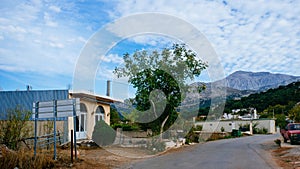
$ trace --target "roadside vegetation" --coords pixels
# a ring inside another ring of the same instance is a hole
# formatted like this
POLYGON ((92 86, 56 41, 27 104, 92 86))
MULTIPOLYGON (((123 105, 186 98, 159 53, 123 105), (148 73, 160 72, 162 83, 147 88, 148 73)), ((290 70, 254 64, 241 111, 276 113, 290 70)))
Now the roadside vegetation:
POLYGON ((31 132, 31 128, 28 125, 28 121, 32 112, 23 109, 19 105, 14 109, 7 111, 6 117, 2 117, 7 120, 0 121, 0 165, 6 169, 12 169, 16 168, 29 169, 52 168, 54 167, 54 162, 53 157, 48 154, 43 153, 39 154, 35 157, 32 149, 28 149, 28 147, 24 146, 25 138, 27 138, 31 132))

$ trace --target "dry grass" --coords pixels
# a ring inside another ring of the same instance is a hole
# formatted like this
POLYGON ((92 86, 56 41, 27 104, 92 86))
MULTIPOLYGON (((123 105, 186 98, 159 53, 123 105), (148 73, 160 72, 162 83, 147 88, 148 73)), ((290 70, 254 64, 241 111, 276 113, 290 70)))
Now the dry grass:
POLYGON ((1 149, 2 154, 0 157, 0 166, 1 166, 7 169, 14 169, 15 167, 25 169, 37 169, 50 168, 54 168, 55 166, 55 161, 53 160, 51 155, 42 153, 37 155, 35 159, 33 152, 34 151, 27 151, 23 149, 18 151, 16 151, 8 150, 8 149, 4 147, 2 148, 1 149))

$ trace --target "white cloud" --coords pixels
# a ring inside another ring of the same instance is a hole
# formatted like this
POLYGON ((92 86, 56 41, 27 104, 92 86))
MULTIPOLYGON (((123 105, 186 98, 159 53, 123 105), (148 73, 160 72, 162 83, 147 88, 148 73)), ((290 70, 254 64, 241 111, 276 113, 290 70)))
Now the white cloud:
POLYGON ((49 13, 45 12, 44 15, 44 20, 46 25, 52 27, 57 27, 58 25, 58 23, 56 22, 54 22, 49 13))
POLYGON ((123 62, 123 58, 116 54, 111 54, 104 56, 100 56, 100 63, 101 61, 104 62, 109 63, 122 64, 123 62))
POLYGON ((141 36, 136 36, 129 39, 129 40, 134 42, 135 43, 146 45, 155 46, 164 46, 169 45, 175 42, 176 40, 170 38, 172 37, 168 37, 161 35, 139 35, 141 36))
MULTIPOLYGON (((300 3, 289 1, 264 0, 242 1, 229 0, 224 3, 220 1, 192 1, 188 0, 176 1, 169 1, 165 0, 155 1, 148 0, 138 1, 133 0, 125 1, 118 0, 112 1, 91 1, 79 3, 61 0, 49 1, 33 0, 29 1, 6 1, 0 8, 0 70, 15 72, 38 72, 44 75, 65 75, 72 77, 77 58, 90 37, 105 24, 122 16, 146 12, 157 12, 172 15, 188 21, 202 32, 212 44, 220 58, 226 74, 231 73, 236 70, 265 71, 300 75, 300 47, 300 34, 299 30, 300 24, 300 3)), ((133 43, 152 47, 163 46, 173 41, 167 37, 153 36, 137 36, 129 39, 133 43)), ((104 74, 111 76, 112 64, 122 64, 123 58, 117 55, 110 55, 100 58, 107 69, 104 74)))
POLYGON ((59 7, 52 5, 49 7, 50 10, 56 12, 57 13, 61 12, 61 11, 60 7, 59 7))
POLYGON ((300 11, 300 4, 295 2, 285 1, 279 2, 274 0, 270 1, 259 0, 255 1, 226 1, 226 5, 219 1, 180 1, 174 2, 166 1, 152 1, 148 0, 142 1, 135 1, 118 1, 115 11, 110 15, 114 17, 125 16, 135 13, 150 12, 160 12, 176 16, 185 19, 198 28, 207 37, 214 47, 224 65, 226 65, 225 69, 227 74, 237 70, 264 71, 278 72, 291 74, 300 75, 299 65, 294 65, 296 64, 295 60, 299 60, 299 47, 300 41, 299 35, 300 19, 299 15, 300 11), (284 60, 291 60, 295 61, 291 63, 282 62, 284 60))
MULTIPOLYGON (((4 7, 0 8, 1 15, 0 20, 0 30, 1 34, 0 49, 0 56, 1 70, 12 72, 37 72, 41 74, 54 76, 56 74, 70 76, 73 74, 76 59, 80 53, 80 51, 89 35, 88 32, 78 32, 82 29, 78 24, 82 21, 75 22, 69 18, 73 15, 72 11, 63 11, 56 2, 43 2, 36 0, 37 1, 21 2, 8 4, 4 7), (65 17, 59 17, 63 15, 65 17)), ((68 5, 68 4, 58 0, 59 4, 68 5)))
POLYGON ((56 48, 64 48, 64 45, 62 43, 58 43, 50 42, 49 45, 56 48))

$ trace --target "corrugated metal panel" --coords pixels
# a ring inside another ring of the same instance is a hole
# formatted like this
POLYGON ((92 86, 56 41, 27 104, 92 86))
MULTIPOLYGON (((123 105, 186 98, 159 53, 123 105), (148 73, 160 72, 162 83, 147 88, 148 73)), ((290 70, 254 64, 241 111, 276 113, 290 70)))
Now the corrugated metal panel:
POLYGON ((0 94, 0 119, 5 119, 6 117, 7 111, 10 110, 14 109, 15 107, 19 105, 20 106, 25 110, 31 111, 32 110, 33 102, 40 101, 41 101, 62 100, 67 99, 69 94, 68 90, 32 90, 28 91, 1 91, 0 94))

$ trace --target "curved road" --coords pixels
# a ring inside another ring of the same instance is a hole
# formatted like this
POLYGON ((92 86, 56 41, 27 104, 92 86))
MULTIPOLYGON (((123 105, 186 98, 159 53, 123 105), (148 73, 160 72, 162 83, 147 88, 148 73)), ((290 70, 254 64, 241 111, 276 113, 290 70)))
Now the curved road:
POLYGON ((125 169, 203 169, 270 169, 277 169, 279 168, 276 164, 272 159, 270 154, 266 150, 263 143, 270 142, 270 145, 275 144, 273 140, 279 137, 279 135, 254 135, 256 136, 238 138, 234 139, 230 139, 214 141, 189 147, 182 152, 174 153, 160 156, 153 158, 147 159, 134 163, 129 166, 123 167, 125 169))

